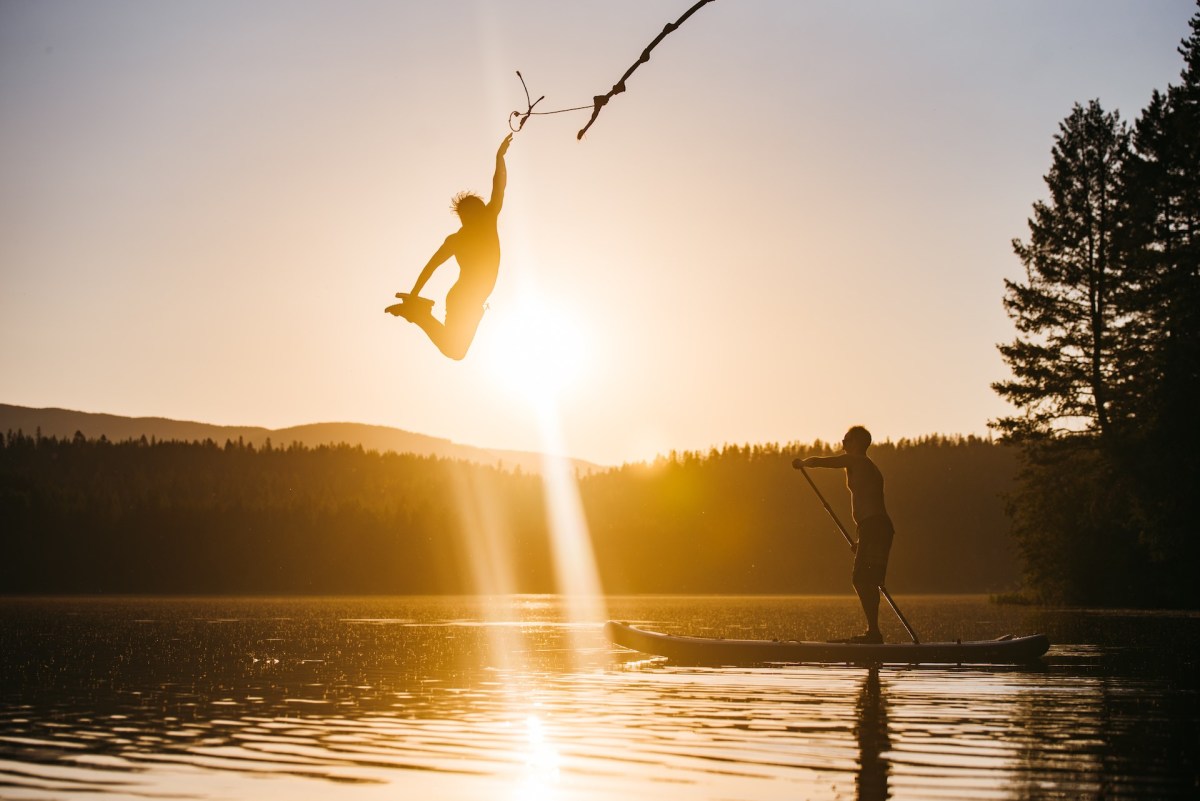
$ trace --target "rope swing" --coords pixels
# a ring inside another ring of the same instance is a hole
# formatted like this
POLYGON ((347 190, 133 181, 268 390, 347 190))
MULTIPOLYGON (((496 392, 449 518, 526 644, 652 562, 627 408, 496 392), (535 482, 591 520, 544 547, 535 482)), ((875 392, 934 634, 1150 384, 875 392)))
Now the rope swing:
MULTIPOLYGON (((616 95, 626 91, 626 82, 641 64, 649 61, 651 51, 669 34, 680 26, 699 9, 714 0, 699 0, 674 22, 667 24, 642 52, 638 58, 606 94, 594 96, 592 106, 592 115, 586 124, 577 134, 577 140, 581 140, 584 135, 596 120, 601 110, 616 95)), ((514 110, 509 116, 508 123, 510 128, 514 133, 520 131, 531 116, 538 116, 586 110, 587 105, 550 111, 535 111, 534 109, 546 96, 541 96, 535 101, 531 101, 529 92, 521 73, 517 71, 517 75, 521 82, 526 95, 527 107, 525 111, 514 110)))

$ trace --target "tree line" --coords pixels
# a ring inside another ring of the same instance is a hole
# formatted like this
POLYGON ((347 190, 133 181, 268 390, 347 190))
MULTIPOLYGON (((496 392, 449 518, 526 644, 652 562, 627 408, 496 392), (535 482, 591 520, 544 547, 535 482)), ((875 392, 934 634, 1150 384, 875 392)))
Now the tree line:
MULTIPOLYGON (((242 442, 61 439, 11 432, 0 438, 0 528, 3 532, 0 593, 386 593, 561 592, 554 571, 554 539, 546 511, 546 485, 538 475, 454 460, 364 450, 360 447, 251 446, 242 442)), ((850 553, 810 489, 790 466, 793 457, 832 452, 819 442, 722 447, 705 453, 687 452, 578 477, 576 485, 605 591, 612 593, 829 593, 849 591, 850 553)), ((873 445, 871 452, 888 479, 889 508, 899 528, 888 583, 894 592, 984 592, 1011 589, 1017 574, 1001 498, 1016 474, 1016 452, 987 438, 931 438, 873 445)), ((850 523, 847 492, 840 471, 816 471, 814 477, 845 523, 850 523)))
POLYGON ((1200 425, 1196 412, 1200 389, 1200 10, 1179 50, 1185 61, 1180 83, 1153 95, 1132 126, 1094 100, 1075 107, 1059 126, 1045 183, 1050 197, 1034 204, 1027 240, 1012 243, 1026 273, 1023 280, 1006 282, 1005 305, 1018 335, 999 348, 1013 375, 993 386, 1016 410, 993 423, 1004 439, 1021 447, 1020 485, 1012 500, 1014 535, 1021 552, 1028 590, 1043 600, 1076 604, 1197 606, 1200 597, 1191 573, 1200 560, 1200 541, 1190 498, 1200 483, 1200 425))

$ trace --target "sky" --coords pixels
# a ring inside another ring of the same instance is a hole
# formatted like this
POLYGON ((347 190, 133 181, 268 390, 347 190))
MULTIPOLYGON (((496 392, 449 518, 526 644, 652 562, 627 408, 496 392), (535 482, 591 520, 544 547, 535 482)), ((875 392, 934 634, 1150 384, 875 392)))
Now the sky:
MULTIPOLYGON (((1054 133, 1073 105, 1096 98, 1132 122, 1156 89, 1177 83, 1193 0, 811 0, 716 0, 663 40, 578 142, 588 111, 531 118, 509 150, 500 278, 470 352, 461 363, 441 356, 417 327, 383 312, 458 224, 448 203, 462 189, 489 194, 496 149, 525 100, 517 69, 542 110, 589 105, 690 2, 577 2, 222 0, 0 0, 0 403, 269 427, 340 421, 387 425, 484 447, 555 451, 607 465, 735 443, 839 440, 848 425, 865 424, 879 440, 936 434, 979 434, 1008 409, 989 388, 1007 375, 995 346, 1015 335, 1002 307, 1003 281, 1023 275, 1011 245, 1044 190, 1054 133)), ((425 292, 439 305, 458 274, 453 262, 439 269, 425 292)))

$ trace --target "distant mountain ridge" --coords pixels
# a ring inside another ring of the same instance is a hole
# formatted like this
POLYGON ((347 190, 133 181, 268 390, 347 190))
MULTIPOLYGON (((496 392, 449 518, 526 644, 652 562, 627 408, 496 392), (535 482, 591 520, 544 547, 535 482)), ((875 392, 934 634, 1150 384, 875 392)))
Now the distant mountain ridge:
MULTIPOLYGON (((226 426, 156 417, 128 417, 55 408, 36 408, 0 404, 0 433, 22 431, 30 436, 39 430, 46 437, 71 438, 78 431, 91 440, 103 436, 114 442, 144 437, 162 440, 201 441, 210 439, 219 444, 240 439, 259 448, 269 440, 273 446, 286 446, 296 443, 309 447, 344 443, 382 452, 407 453, 468 461, 539 474, 543 472, 545 457, 540 453, 479 447, 459 444, 449 440, 384 426, 345 422, 308 424, 278 429, 248 426, 226 426)), ((605 468, 583 460, 566 458, 572 470, 586 474, 605 468)))

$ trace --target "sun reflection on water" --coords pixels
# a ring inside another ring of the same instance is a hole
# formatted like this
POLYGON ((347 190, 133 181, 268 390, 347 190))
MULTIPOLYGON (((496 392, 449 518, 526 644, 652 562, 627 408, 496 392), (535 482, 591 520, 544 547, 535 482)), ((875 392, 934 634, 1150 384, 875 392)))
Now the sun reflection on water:
POLYGON ((559 779, 562 759, 558 751, 548 739, 545 725, 539 716, 532 714, 525 719, 526 749, 523 778, 515 788, 513 795, 514 801, 549 801, 556 797, 556 785, 559 779))

